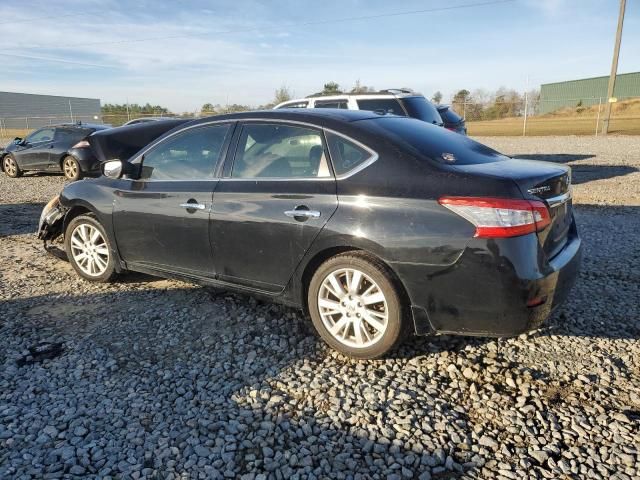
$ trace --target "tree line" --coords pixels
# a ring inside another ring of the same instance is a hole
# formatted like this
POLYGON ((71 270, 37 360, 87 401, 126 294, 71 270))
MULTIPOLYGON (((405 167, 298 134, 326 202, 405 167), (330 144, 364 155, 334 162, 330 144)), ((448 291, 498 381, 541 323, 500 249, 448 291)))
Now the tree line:
MULTIPOLYGON (((449 102, 454 110, 468 120, 492 120, 510 117, 524 116, 525 96, 513 89, 502 87, 494 91, 479 89, 471 91, 464 89, 458 90, 451 98, 449 102)), ((258 109, 270 109, 279 104, 294 98, 290 88, 284 85, 274 91, 274 96, 271 102, 255 107, 250 105, 238 104, 225 105, 209 103, 205 103, 200 109, 200 115, 215 115, 247 111, 258 109)), ((135 117, 137 115, 174 115, 168 108, 158 105, 144 104, 113 104, 107 103, 102 106, 102 114, 107 115, 126 115, 135 117)), ((378 91, 373 87, 364 85, 358 79, 351 88, 343 88, 337 83, 332 81, 325 83, 320 91, 310 94, 305 98, 344 94, 360 94, 378 91)), ((528 115, 534 115, 538 113, 539 90, 531 90, 527 95, 528 115)), ((440 104, 444 100, 441 91, 436 91, 431 98, 432 103, 440 104)))

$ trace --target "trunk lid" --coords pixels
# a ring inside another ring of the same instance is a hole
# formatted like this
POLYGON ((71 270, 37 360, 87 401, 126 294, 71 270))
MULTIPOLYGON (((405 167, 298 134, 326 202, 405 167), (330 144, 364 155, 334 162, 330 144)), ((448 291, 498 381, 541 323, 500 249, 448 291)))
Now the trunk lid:
POLYGON ((551 219, 551 224, 537 235, 544 252, 550 258, 554 257, 566 244, 572 222, 571 181, 571 171, 570 167, 549 162, 529 160, 509 159, 508 160, 485 163, 451 166, 456 170, 470 174, 508 179, 516 183, 525 199, 532 200, 542 200, 547 204, 551 219))

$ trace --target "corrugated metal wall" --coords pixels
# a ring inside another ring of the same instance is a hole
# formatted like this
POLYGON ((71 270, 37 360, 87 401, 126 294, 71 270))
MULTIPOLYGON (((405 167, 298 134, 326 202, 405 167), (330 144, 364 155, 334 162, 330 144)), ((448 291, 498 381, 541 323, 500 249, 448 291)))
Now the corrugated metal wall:
MULTIPOLYGON (((592 78, 545 84, 541 85, 541 96, 540 113, 548 113, 563 107, 576 107, 581 101, 584 106, 598 104, 600 98, 606 103, 609 76, 592 78)), ((640 72, 617 75, 614 92, 614 96, 620 99, 628 97, 640 97, 640 72)))
POLYGON ((5 128, 24 128, 26 122, 30 129, 52 124, 74 121, 95 122, 101 122, 101 107, 99 99, 17 93, 9 92, 0 92, 0 118, 5 128))

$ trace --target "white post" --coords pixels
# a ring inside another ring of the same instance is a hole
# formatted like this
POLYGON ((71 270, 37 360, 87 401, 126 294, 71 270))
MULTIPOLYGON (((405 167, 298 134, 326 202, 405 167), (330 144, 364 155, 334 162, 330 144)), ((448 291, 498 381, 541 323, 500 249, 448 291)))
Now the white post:
POLYGON ((69 102, 69 106, 71 121, 71 123, 74 123, 73 113, 71 104, 71 100, 69 98, 68 104, 69 102))
POLYGON ((597 116, 595 131, 595 136, 598 136, 599 125, 600 115, 601 113, 602 97, 599 97, 599 105, 598 109, 597 116))
POLYGON ((126 100, 127 114, 127 121, 130 121, 130 116, 129 105, 128 96, 126 100))
POLYGON ((525 102, 524 109, 524 114, 523 131, 522 136, 526 136, 527 117, 528 111, 528 92, 525 92, 524 101, 525 102))
POLYGON ((26 129, 27 130, 29 130, 28 117, 25 117, 26 129))

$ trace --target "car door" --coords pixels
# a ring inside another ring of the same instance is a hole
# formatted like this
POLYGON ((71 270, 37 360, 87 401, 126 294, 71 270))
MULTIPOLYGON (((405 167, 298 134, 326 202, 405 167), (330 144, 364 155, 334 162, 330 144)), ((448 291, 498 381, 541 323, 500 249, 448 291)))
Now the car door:
POLYGON ((239 126, 234 142, 236 146, 235 155, 229 155, 225 164, 224 175, 215 189, 211 214, 211 237, 214 265, 218 278, 223 281, 271 293, 283 290, 303 256, 337 207, 336 183, 329 164, 322 130, 309 126, 287 123, 253 121, 239 126))
POLYGON ((165 138, 145 152, 133 162, 141 164, 140 178, 135 180, 124 180, 124 187, 116 190, 113 211, 115 237, 120 256, 133 270, 135 266, 204 277, 213 277, 213 268, 209 235, 209 218, 213 191, 218 181, 216 171, 219 161, 227 147, 234 125, 231 121, 188 127, 165 138))
POLYGON ((19 164, 20 168, 27 170, 34 169, 34 170, 45 169, 49 163, 50 153, 54 138, 54 128, 42 128, 27 136, 20 146, 14 153, 14 155, 19 164))

